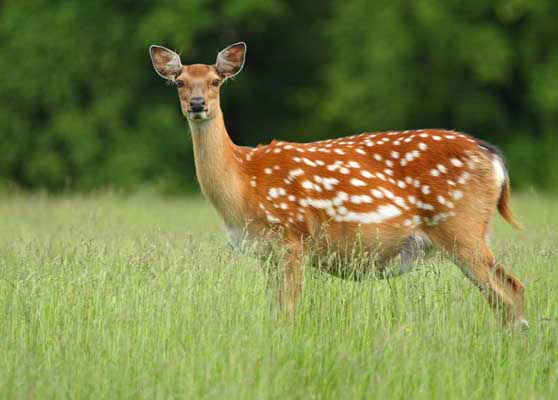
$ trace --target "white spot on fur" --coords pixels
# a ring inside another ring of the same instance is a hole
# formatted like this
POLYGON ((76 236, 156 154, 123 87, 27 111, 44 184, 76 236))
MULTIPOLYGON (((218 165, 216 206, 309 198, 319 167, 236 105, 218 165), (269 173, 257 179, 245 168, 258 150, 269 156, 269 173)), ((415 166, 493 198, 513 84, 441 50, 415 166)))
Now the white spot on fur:
POLYGON ((336 221, 343 222, 355 222, 363 224, 375 223, 378 224, 395 217, 401 215, 400 209, 393 205, 380 205, 376 211, 367 213, 349 212, 345 215, 335 217, 336 221))
POLYGON ((313 183, 307 180, 302 182, 302 187, 306 189, 313 189, 314 185, 313 183))
POLYGON ((468 181, 471 176, 470 173, 469 173, 465 171, 458 179, 458 183, 460 184, 464 184, 468 181))
POLYGON ((333 205, 338 206, 342 205, 344 201, 348 200, 349 199, 349 195, 347 193, 343 192, 339 191, 341 192, 337 192, 336 197, 332 199, 332 201, 333 205))
POLYGON ((302 160, 304 163, 305 164, 309 166, 315 167, 316 165, 316 163, 311 160, 310 160, 307 158, 303 157, 302 160))
POLYGON ((278 218, 277 218, 270 214, 267 214, 266 216, 268 221, 271 223, 279 223, 282 221, 278 218))
POLYGON ((458 201, 456 200, 460 200, 463 196, 464 195, 462 191, 458 190, 453 190, 451 196, 452 194, 452 199, 458 201))
POLYGON ((350 201, 355 204, 370 203, 373 201, 371 197, 367 195, 354 195, 350 196, 350 201))
POLYGON ((289 177, 294 178, 296 177, 304 174, 304 170, 301 169, 301 168, 297 168, 299 169, 291 170, 289 173, 289 177))
POLYGON ((403 198, 398 196, 396 197, 395 197, 394 201, 396 205, 404 209, 408 210, 409 208, 406 204, 403 198))
POLYGON ((354 150, 356 151, 354 152, 356 152, 362 155, 367 155, 366 151, 362 149, 358 148, 354 150))
POLYGON ((361 180, 356 178, 352 178, 350 181, 350 183, 354 186, 360 187, 365 186, 368 184, 361 180))
POLYGON ((388 199, 394 199, 395 196, 394 196, 393 192, 390 191, 382 187, 378 188, 381 190, 388 199))
POLYGON ((463 165, 463 164, 460 160, 456 158, 453 158, 449 161, 451 162, 453 166, 458 167, 462 167, 463 165))
POLYGON ((348 164, 351 168, 360 168, 360 164, 358 162, 354 161, 349 161, 348 164))

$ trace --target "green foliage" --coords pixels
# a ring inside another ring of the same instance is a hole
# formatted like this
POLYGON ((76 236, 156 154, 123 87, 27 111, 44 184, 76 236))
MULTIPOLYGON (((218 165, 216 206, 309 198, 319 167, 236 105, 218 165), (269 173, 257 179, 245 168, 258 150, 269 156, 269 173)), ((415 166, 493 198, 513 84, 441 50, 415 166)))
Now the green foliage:
POLYGON ((187 125, 179 111, 175 93, 152 70, 146 49, 154 42, 180 51, 184 62, 213 62, 217 50, 238 39, 248 42, 248 61, 243 73, 223 90, 223 102, 229 131, 237 143, 251 145, 273 139, 308 140, 374 130, 441 127, 466 131, 501 145, 509 156, 512 176, 516 184, 558 188, 553 155, 547 147, 558 135, 558 34, 555 25, 558 14, 558 3, 552 0, 446 1, 323 1, 317 8, 315 2, 287 0, 183 0, 78 2, 71 0, 25 0, 3 2, 0 17, 0 184, 10 182, 26 188, 89 190, 107 186, 134 188, 143 184, 170 191, 195 188, 192 154, 187 125))

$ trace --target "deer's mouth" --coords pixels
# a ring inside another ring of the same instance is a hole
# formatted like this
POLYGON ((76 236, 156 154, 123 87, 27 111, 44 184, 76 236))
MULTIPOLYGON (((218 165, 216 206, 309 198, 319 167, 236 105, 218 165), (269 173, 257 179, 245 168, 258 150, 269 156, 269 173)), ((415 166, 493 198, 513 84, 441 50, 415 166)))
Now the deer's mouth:
POLYGON ((187 116, 191 121, 203 121, 209 119, 209 116, 207 108, 206 110, 196 111, 188 111, 187 116))

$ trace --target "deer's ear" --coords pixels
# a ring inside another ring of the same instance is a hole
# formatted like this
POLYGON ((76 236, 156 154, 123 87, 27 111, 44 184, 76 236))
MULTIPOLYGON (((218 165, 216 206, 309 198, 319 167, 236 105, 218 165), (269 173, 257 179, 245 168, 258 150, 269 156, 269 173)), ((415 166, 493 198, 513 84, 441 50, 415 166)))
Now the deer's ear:
POLYGON ((226 79, 234 76, 240 72, 244 64, 246 51, 246 44, 243 42, 239 42, 229 46, 221 51, 217 56, 216 64, 215 67, 221 76, 226 79))
POLYGON ((153 45, 149 49, 151 58, 155 71, 162 77, 169 80, 175 80, 173 79, 182 72, 182 63, 178 54, 164 47, 153 45))

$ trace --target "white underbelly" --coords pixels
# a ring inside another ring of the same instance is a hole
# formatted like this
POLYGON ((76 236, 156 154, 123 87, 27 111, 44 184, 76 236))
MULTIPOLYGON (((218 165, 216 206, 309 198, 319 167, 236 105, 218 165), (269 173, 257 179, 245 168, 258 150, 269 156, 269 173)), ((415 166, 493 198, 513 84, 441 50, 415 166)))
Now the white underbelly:
POLYGON ((232 226, 225 226, 226 231, 229 239, 229 242, 235 251, 256 256, 268 256, 272 250, 272 247, 269 242, 260 237, 254 237, 245 229, 232 226))

